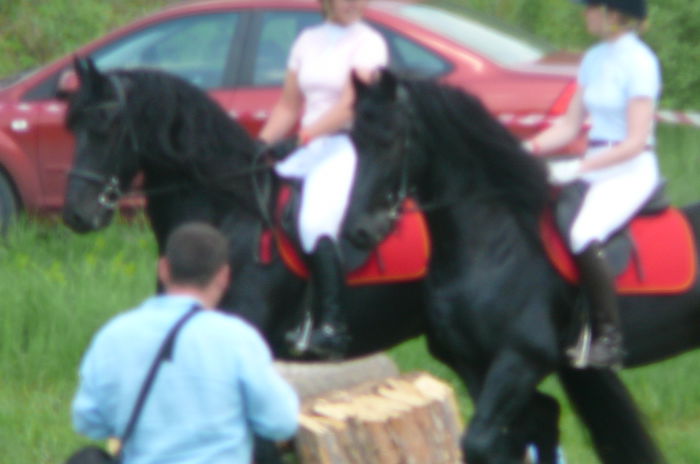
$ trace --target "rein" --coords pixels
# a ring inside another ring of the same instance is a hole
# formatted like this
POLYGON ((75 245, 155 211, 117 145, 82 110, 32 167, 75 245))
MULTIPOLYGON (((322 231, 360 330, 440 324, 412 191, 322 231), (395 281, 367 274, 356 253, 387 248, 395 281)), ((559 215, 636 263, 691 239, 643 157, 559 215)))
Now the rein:
POLYGON ((401 157, 401 167, 399 185, 395 193, 389 193, 387 199, 391 205, 388 209, 386 214, 392 223, 397 221, 404 212, 406 212, 403 206, 405 201, 410 195, 408 168, 408 159, 406 153, 412 145, 410 134, 410 126, 409 122, 414 118, 415 114, 407 91, 404 85, 397 86, 397 103, 406 109, 403 113, 407 115, 405 129, 407 133, 400 137, 401 143, 397 144, 395 149, 401 157))
MULTIPOLYGON (((102 185, 104 187, 98 198, 99 204, 107 209, 115 209, 120 199, 138 196, 151 196, 169 193, 190 188, 190 185, 180 183, 159 187, 158 188, 131 190, 124 192, 120 187, 120 183, 117 176, 105 176, 90 170, 75 168, 68 172, 69 177, 76 177, 88 181, 102 185)), ((225 179, 233 179, 242 177, 251 176, 255 179, 254 174, 271 170, 273 168, 265 163, 254 165, 250 167, 234 173, 226 175, 225 179)), ((257 185, 257 181, 253 180, 254 185, 257 185)), ((257 188, 255 187, 257 199, 257 188)))

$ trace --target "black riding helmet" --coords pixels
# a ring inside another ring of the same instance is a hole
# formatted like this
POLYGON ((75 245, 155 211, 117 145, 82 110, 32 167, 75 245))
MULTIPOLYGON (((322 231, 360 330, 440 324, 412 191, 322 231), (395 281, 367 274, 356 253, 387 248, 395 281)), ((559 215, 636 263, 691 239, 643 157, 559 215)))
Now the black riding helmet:
POLYGON ((573 0, 574 2, 592 6, 596 6, 603 5, 628 16, 642 20, 646 19, 647 13, 647 9, 646 0, 573 0))

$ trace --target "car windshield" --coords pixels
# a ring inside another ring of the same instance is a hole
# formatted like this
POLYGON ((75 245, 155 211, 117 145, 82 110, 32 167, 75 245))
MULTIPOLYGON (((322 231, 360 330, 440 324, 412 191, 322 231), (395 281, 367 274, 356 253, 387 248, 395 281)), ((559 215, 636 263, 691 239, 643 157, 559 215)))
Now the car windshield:
POLYGON ((448 38, 477 52, 499 64, 506 65, 537 61, 551 51, 551 47, 524 33, 502 25, 495 25, 493 20, 482 17, 475 12, 461 5, 456 5, 450 2, 434 2, 434 4, 404 4, 399 6, 394 10, 399 16, 448 38))

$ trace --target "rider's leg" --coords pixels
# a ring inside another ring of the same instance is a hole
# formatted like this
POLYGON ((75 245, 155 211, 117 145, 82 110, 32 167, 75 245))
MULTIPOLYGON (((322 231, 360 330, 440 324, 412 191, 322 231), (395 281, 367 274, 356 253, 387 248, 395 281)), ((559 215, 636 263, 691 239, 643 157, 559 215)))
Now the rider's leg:
POLYGON ((620 326, 616 291, 614 284, 614 275, 606 259, 600 242, 594 240, 580 253, 575 256, 581 278, 581 284, 587 296, 592 319, 593 339, 588 359, 588 365, 594 367, 609 367, 619 369, 622 365, 623 360, 622 337, 620 326))
POLYGON ((593 344, 587 361, 585 354, 574 361, 574 367, 621 367, 623 356, 622 343, 613 273, 604 256, 601 244, 624 225, 638 210, 658 185, 658 175, 653 157, 640 159, 641 165, 614 174, 606 173, 591 177, 587 191, 569 233, 570 247, 575 257, 581 276, 581 282, 589 301, 589 306, 592 317, 593 344))
POLYGON ((352 185, 356 163, 354 148, 348 137, 342 135, 326 137, 320 150, 327 155, 308 174, 304 182, 299 220, 299 229, 302 247, 307 254, 312 276, 315 329, 311 336, 310 349, 325 357, 337 357, 343 354, 348 341, 344 323, 340 322, 342 306, 342 294, 345 287, 344 273, 335 237, 338 237, 352 185))
POLYGON ((342 306, 342 297, 345 286, 344 274, 336 245, 329 237, 323 236, 318 242, 308 261, 310 266, 313 295, 312 311, 315 328, 311 335, 310 344, 311 350, 325 357, 340 357, 344 352, 348 344, 347 326, 343 319, 342 306))

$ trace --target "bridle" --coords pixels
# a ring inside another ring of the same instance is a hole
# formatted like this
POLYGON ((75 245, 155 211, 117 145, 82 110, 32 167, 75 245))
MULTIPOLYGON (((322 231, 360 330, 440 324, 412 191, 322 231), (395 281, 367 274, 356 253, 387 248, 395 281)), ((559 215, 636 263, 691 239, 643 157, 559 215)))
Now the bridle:
POLYGON ((402 129, 398 135, 400 142, 394 145, 393 151, 401 158, 401 167, 399 184, 395 192, 390 192, 387 196, 387 203, 390 205, 386 213, 390 221, 394 223, 398 220, 405 211, 404 205, 406 200, 412 194, 409 184, 409 158, 407 153, 411 148, 413 144, 411 133, 411 121, 417 121, 413 105, 410 100, 409 92, 403 84, 398 84, 396 91, 397 104, 399 105, 399 111, 405 119, 402 129))
MULTIPOLYGON (((177 184, 146 189, 134 190, 127 192, 123 191, 119 177, 115 175, 104 175, 90 169, 78 168, 72 168, 68 173, 69 177, 78 178, 102 186, 97 198, 98 205, 105 210, 115 210, 118 206, 121 199, 127 196, 149 196, 162 194, 180 190, 191 187, 187 185, 177 184)), ((253 188, 258 209, 265 221, 269 221, 269 214, 264 206, 266 198, 269 194, 269 183, 265 182, 263 186, 258 185, 256 174, 271 170, 273 166, 261 161, 258 153, 251 161, 251 165, 234 173, 225 173, 225 180, 243 177, 252 176, 253 188)), ((91 111, 105 109, 115 109, 114 117, 120 112, 124 113, 126 106, 126 91, 124 83, 117 75, 106 75, 116 94, 116 100, 96 103, 85 110, 91 111)), ((128 140, 131 149, 135 154, 140 148, 133 123, 130 118, 125 118, 123 130, 116 136, 110 145, 110 149, 115 150, 128 140)), ((120 172, 119 166, 115 171, 120 172)))
MULTIPOLYGON (((68 173, 69 178, 73 177, 88 181, 102 186, 102 190, 98 196, 98 204, 103 208, 109 210, 115 210, 124 193, 121 188, 121 183, 117 175, 107 176, 88 169, 76 168, 72 168, 68 173)), ((107 77, 112 86, 117 100, 98 103, 86 109, 89 110, 95 110, 116 108, 115 115, 125 109, 126 105, 126 91, 123 82, 115 75, 108 75, 107 77)), ((123 131, 118 134, 116 143, 110 146, 120 146, 123 140, 128 138, 132 149, 136 153, 139 149, 139 145, 133 125, 130 120, 126 119, 123 131)))
POLYGON ((409 184, 409 158, 408 151, 414 148, 415 142, 413 135, 423 128, 418 127, 421 123, 411 99, 409 92, 404 84, 399 83, 397 87, 397 102, 399 106, 398 110, 406 120, 397 136, 400 141, 393 148, 401 158, 400 179, 397 189, 387 195, 388 203, 391 204, 386 213, 389 219, 393 222, 397 221, 402 214, 418 210, 425 212, 444 208, 461 201, 461 198, 443 199, 426 202, 415 197, 415 187, 409 184), (408 210, 405 206, 405 202, 410 197, 416 200, 416 205, 408 210))

